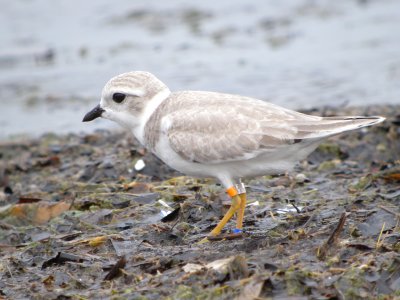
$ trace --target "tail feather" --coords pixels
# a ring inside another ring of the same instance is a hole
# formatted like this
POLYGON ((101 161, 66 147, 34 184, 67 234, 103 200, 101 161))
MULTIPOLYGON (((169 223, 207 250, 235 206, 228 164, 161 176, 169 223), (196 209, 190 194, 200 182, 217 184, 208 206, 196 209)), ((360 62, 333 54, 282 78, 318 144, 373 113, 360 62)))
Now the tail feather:
POLYGON ((347 116, 345 117, 324 117, 319 120, 315 122, 300 122, 296 124, 297 130, 296 138, 302 139, 311 138, 321 138, 341 133, 342 132, 349 131, 357 129, 364 127, 371 126, 382 122, 386 119, 383 117, 375 116, 371 117, 357 116, 347 116))

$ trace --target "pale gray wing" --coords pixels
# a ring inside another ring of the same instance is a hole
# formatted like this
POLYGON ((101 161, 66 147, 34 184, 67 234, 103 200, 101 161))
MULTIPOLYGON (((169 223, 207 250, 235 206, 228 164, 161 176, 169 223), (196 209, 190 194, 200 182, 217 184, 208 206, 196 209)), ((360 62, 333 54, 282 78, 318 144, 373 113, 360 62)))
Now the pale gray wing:
POLYGON ((341 132, 375 124, 381 122, 384 118, 374 117, 339 117, 325 118, 303 114, 290 110, 259 100, 235 95, 207 92, 175 92, 170 102, 165 108, 165 114, 161 122, 162 131, 168 136, 169 142, 174 151, 187 160, 205 163, 212 163, 253 158, 263 153, 278 151, 285 147, 300 143, 306 148, 308 144, 341 132))
POLYGON ((244 97, 230 95, 230 101, 222 101, 215 104, 215 98, 209 102, 204 98, 200 105, 185 107, 170 113, 163 120, 164 131, 167 135, 171 146, 179 155, 188 160, 205 163, 218 163, 224 161, 247 159, 255 157, 261 153, 269 151, 275 151, 281 147, 299 142, 295 138, 297 131, 296 127, 290 125, 288 121, 296 118, 281 108, 273 106, 269 108, 264 102, 244 100, 244 97))

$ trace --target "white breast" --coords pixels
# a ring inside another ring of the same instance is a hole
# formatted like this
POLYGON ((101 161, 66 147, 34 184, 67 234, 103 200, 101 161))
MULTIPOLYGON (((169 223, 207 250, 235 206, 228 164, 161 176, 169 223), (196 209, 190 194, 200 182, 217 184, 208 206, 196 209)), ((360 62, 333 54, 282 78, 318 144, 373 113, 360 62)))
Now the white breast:
POLYGON ((144 129, 147 122, 151 116, 163 101, 167 99, 171 93, 171 91, 166 87, 158 93, 150 100, 149 100, 143 113, 140 117, 139 123, 140 125, 135 128, 132 129, 133 133, 142 145, 144 145, 144 129))

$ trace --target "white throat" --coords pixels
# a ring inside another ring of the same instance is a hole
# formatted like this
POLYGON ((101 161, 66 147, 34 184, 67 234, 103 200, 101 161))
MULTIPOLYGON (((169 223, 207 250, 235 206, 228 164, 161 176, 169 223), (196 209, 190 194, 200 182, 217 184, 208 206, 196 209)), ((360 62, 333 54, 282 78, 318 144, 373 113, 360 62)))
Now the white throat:
POLYGON ((133 133, 142 145, 144 144, 144 128, 147 122, 151 116, 163 101, 168 98, 171 93, 171 92, 166 86, 164 89, 159 92, 150 100, 147 103, 143 113, 142 114, 139 118, 139 123, 140 125, 133 128, 133 133))

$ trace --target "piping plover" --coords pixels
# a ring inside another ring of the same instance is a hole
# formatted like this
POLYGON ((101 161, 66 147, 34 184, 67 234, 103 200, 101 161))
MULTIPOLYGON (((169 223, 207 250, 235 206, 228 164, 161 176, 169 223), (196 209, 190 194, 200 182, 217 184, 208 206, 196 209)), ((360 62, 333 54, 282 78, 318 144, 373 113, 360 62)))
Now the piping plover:
POLYGON ((140 142, 168 165, 183 173, 198 177, 215 177, 223 184, 232 200, 231 207, 216 227, 211 231, 210 235, 218 235, 232 216, 237 212, 236 232, 241 232, 246 201, 246 189, 239 179, 243 177, 283 173, 292 169, 296 162, 305 158, 326 138, 343 132, 373 125, 382 122, 386 118, 357 116, 339 117, 322 117, 303 114, 260 100, 242 96, 214 92, 194 91, 171 92, 165 84, 149 72, 136 71, 121 74, 109 80, 103 89, 100 104, 86 114, 83 120, 85 122, 101 117, 112 120, 129 129, 140 142))

